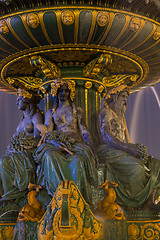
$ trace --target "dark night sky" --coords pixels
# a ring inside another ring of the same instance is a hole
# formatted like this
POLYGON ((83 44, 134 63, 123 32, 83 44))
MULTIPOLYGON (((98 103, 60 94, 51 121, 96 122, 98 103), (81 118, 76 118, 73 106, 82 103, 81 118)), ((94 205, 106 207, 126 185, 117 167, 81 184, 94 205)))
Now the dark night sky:
MULTIPOLYGON (((142 143, 148 147, 148 154, 160 159, 160 148, 159 144, 160 140, 160 102, 158 103, 160 96, 160 83, 153 88, 155 89, 151 88, 144 89, 136 93, 131 94, 128 99, 128 106, 126 114, 126 119, 128 126, 129 131, 131 140, 131 142, 136 143, 142 143), (155 96, 157 92, 157 100, 155 96)), ((4 154, 5 149, 8 144, 9 140, 15 131, 18 124, 22 116, 22 112, 18 110, 16 103, 16 96, 10 95, 4 92, 0 92, 0 155, 4 154)))

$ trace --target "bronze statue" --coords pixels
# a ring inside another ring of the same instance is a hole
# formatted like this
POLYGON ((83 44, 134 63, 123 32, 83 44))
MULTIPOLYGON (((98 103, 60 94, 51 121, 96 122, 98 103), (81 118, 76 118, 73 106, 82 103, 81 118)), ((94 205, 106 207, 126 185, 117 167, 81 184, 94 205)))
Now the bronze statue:
POLYGON ((22 197, 27 190, 30 182, 34 183, 36 175, 36 167, 33 159, 32 154, 35 149, 40 138, 40 134, 36 127, 37 123, 42 124, 43 122, 43 115, 40 111, 37 104, 40 102, 40 97, 36 96, 37 95, 27 93, 23 90, 19 90, 18 95, 17 103, 21 111, 23 111, 23 116, 17 128, 16 132, 11 139, 7 148, 5 155, 0 158, 0 172, 2 183, 2 187, 1 189, 3 194, 1 201, 5 200, 16 199, 22 197))
MULTIPOLYGON (((127 143, 125 137, 125 125, 123 120, 127 105, 127 98, 129 94, 128 90, 125 86, 121 86, 108 93, 104 101, 104 106, 101 110, 99 114, 99 123, 103 144, 100 148, 98 154, 100 162, 105 162, 107 167, 106 174, 106 180, 111 181, 118 183, 118 188, 115 190, 117 195, 117 202, 122 205, 128 207, 141 207, 149 198, 154 190, 156 189, 156 195, 159 196, 158 189, 160 186, 159 160, 153 158, 147 155, 146 147, 141 144, 137 144, 127 143)), ((151 203, 152 207, 155 206, 151 203)))
POLYGON ((75 93, 75 82, 70 80, 57 79, 52 82, 52 95, 57 97, 54 106, 46 112, 45 125, 40 125, 36 126, 46 135, 43 138, 45 142, 35 151, 34 156, 35 161, 39 164, 37 175, 38 177, 38 183, 46 188, 49 195, 53 196, 61 180, 65 180, 74 181, 83 195, 87 202, 91 202, 90 185, 95 183, 97 179, 97 174, 95 166, 95 158, 91 149, 94 151, 92 140, 85 124, 85 118, 84 120, 82 109, 74 105, 73 100, 75 93))

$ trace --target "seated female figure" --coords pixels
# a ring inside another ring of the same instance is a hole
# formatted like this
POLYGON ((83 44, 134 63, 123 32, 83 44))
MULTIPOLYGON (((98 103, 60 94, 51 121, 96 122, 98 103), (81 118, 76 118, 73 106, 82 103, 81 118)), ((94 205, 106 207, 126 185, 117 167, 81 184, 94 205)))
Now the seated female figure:
POLYGON ((17 128, 16 132, 11 139, 7 148, 5 155, 0 158, 0 172, 2 184, 1 190, 2 194, 2 200, 6 200, 15 199, 22 197, 27 190, 30 182, 34 183, 36 175, 36 169, 34 161, 32 155, 33 151, 34 151, 40 136, 39 132, 36 127, 37 124, 43 123, 43 116, 39 109, 37 105, 40 101, 39 97, 34 95, 30 95, 27 97, 23 96, 25 92, 19 89, 19 95, 17 99, 17 104, 19 107, 19 109, 23 111, 23 116, 17 128))
POLYGON ((43 144, 35 151, 34 156, 35 161, 39 164, 38 177, 38 184, 45 186, 47 190, 49 195, 53 196, 60 182, 65 180, 74 181, 78 187, 87 202, 90 202, 90 184, 94 184, 97 178, 95 166, 95 158, 93 154, 89 145, 93 148, 92 142, 88 131, 86 127, 84 118, 82 112, 81 108, 76 107, 72 102, 75 94, 75 84, 73 80, 65 81, 61 79, 53 80, 52 89, 53 96, 57 97, 55 104, 53 108, 48 110, 46 114, 45 121, 45 127, 43 124, 43 132, 46 127, 45 143, 43 144))

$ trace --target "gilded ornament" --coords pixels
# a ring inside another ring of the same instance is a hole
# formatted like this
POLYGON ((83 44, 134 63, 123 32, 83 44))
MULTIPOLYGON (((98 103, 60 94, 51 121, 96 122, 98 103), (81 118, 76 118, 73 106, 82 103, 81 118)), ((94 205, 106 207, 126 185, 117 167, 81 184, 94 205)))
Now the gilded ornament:
POLYGON ((18 216, 18 222, 30 221, 34 222, 34 221, 38 222, 42 217, 44 215, 44 211, 38 199, 37 198, 38 195, 40 190, 42 189, 42 187, 35 184, 31 184, 31 182, 28 186, 29 191, 28 196, 28 204, 25 205, 20 212, 18 216))
POLYGON ((84 208, 84 204, 81 198, 80 197, 78 205, 78 209, 80 212, 81 214, 83 212, 84 208))
POLYGON ((61 16, 62 22, 66 25, 70 25, 74 23, 75 17, 74 12, 70 10, 66 10, 62 12, 61 16))
POLYGON ((46 78, 50 79, 54 79, 55 77, 59 77, 61 76, 61 72, 59 68, 53 63, 52 62, 45 59, 40 56, 32 56, 30 59, 30 64, 33 66, 40 65, 41 70, 45 76, 46 78))
POLYGON ((76 51, 78 50, 71 49, 65 50, 65 49, 62 51, 56 51, 56 53, 54 52, 48 53, 47 55, 51 60, 59 62, 63 61, 72 62, 76 62, 76 66, 77 65, 81 64, 78 62, 83 61, 89 60, 92 55, 96 53, 90 52, 84 52, 80 50, 76 51))
POLYGON ((137 74, 133 75, 128 74, 122 75, 124 74, 117 74, 119 75, 115 75, 107 76, 102 79, 102 83, 107 87, 111 87, 116 86, 122 84, 128 85, 127 84, 127 83, 136 82, 139 77, 137 74))
POLYGON ((139 234, 139 230, 138 226, 134 224, 130 224, 128 227, 128 235, 132 237, 134 238, 132 239, 137 239, 137 238, 139 234))
POLYGON ((84 86, 86 89, 90 89, 92 86, 92 82, 88 81, 86 81, 84 85, 84 86))
POLYGON ((53 97, 57 95, 57 91, 60 87, 60 86, 64 84, 64 83, 67 84, 68 87, 70 91, 70 97, 71 101, 73 101, 75 94, 75 81, 71 80, 66 80, 59 78, 58 79, 54 79, 52 83, 51 84, 51 94, 53 97))
POLYGON ((0 33, 4 34, 5 35, 9 33, 9 29, 7 25, 5 20, 0 20, 0 33))
POLYGON ((39 25, 40 21, 38 15, 35 13, 31 13, 27 15, 27 22, 28 26, 29 26, 33 28, 37 28, 39 25))
POLYGON ((142 226, 141 225, 140 239, 148 239, 152 240, 159 239, 160 233, 160 225, 158 224, 150 223, 148 223, 146 224, 142 226))
POLYGON ((32 94, 23 89, 20 89, 20 87, 17 91, 17 95, 20 96, 24 97, 25 98, 32 98, 32 94))
POLYGON ((43 94, 46 94, 47 93, 46 89, 42 86, 41 85, 40 89, 43 94))
POLYGON ((99 57, 93 60, 84 67, 83 72, 84 77, 92 77, 90 78, 98 77, 99 75, 104 69, 105 68, 112 63, 112 59, 111 55, 107 54, 101 54, 99 57))
MULTIPOLYGON (((20 59, 22 60, 14 63, 15 64, 10 65, 8 69, 7 70, 7 75, 10 76, 28 75, 32 75, 33 71, 37 70, 36 69, 36 68, 31 66, 29 62, 29 58, 27 57, 22 59, 20 59)), ((38 77, 38 72, 37 74, 38 70, 35 74, 36 77, 36 73, 38 77)))
POLYGON ((83 226, 83 220, 80 215, 80 212, 75 208, 70 208, 70 214, 74 220, 73 222, 72 220, 73 226, 70 227, 66 229, 65 227, 64 229, 59 227, 60 223, 59 224, 61 216, 61 211, 59 210, 56 212, 53 223, 53 227, 55 234, 58 239, 71 240, 75 240, 79 239, 80 235, 82 234, 83 226))
POLYGON ((13 238, 13 234, 14 228, 9 226, 10 227, 6 227, 3 232, 3 234, 6 238, 6 240, 12 240, 13 238))
POLYGON ((11 85, 15 83, 15 81, 12 77, 9 77, 5 80, 7 80, 10 85, 11 83, 11 85))
POLYGON ((132 75, 130 78, 131 81, 133 82, 137 81, 137 80, 139 76, 135 74, 136 75, 132 75))
POLYGON ((109 13, 105 12, 106 11, 102 11, 98 13, 97 18, 97 22, 100 27, 103 27, 107 25, 109 21, 109 13))
POLYGON ((155 40, 158 40, 160 37, 160 27, 157 27, 156 31, 153 36, 154 41, 155 40))
POLYGON ((20 83, 21 84, 27 89, 35 90, 36 88, 36 90, 39 89, 40 86, 43 82, 41 78, 38 78, 30 76, 28 77, 29 76, 25 76, 21 77, 7 77, 6 79, 10 85, 11 84, 17 83, 18 87, 20 83))
POLYGON ((102 240, 102 225, 100 221, 96 219, 89 208, 89 205, 85 201, 82 196, 74 182, 65 181, 60 183, 51 201, 50 205, 52 206, 54 201, 54 204, 55 208, 51 208, 51 212, 49 212, 48 206, 46 212, 38 226, 38 239, 40 240, 55 239, 60 240, 58 239, 65 240, 78 240, 85 239, 102 240), (69 222, 68 226, 62 224, 63 214, 62 207, 64 211, 64 205, 66 210, 69 214, 69 222), (53 219, 53 223, 50 229, 46 225, 50 216, 53 216, 52 221, 53 219), (64 199, 63 194, 68 195, 67 202, 62 200, 64 199), (61 205, 55 204, 59 201, 61 201, 61 205), (78 200, 72 205, 74 199, 78 200), (88 225, 86 227, 86 220, 88 225))
POLYGON ((104 89, 104 86, 100 85, 97 90, 100 94, 104 89))
POLYGON ((141 22, 140 18, 134 17, 131 19, 130 26, 129 27, 130 31, 135 32, 139 29, 141 22))
POLYGON ((103 216, 103 217, 107 219, 120 220, 124 220, 126 219, 120 206, 115 202, 116 198, 116 193, 114 189, 113 190, 113 186, 114 188, 118 186, 119 185, 113 182, 108 182, 108 180, 106 180, 100 187, 100 188, 104 187, 105 188, 106 196, 102 202, 100 200, 98 203, 99 214, 103 216))
POLYGON ((2 231, 2 229, 0 229, 0 240, 3 240, 2 231))

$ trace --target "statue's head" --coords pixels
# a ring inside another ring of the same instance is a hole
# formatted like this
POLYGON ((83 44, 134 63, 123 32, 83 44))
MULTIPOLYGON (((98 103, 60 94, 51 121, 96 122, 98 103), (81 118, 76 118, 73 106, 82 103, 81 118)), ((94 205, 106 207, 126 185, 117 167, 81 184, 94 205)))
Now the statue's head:
POLYGON ((109 21, 109 14, 106 12, 102 11, 98 13, 97 17, 97 21, 99 26, 104 27, 109 21))
POLYGON ((130 93, 129 89, 130 88, 125 85, 122 85, 117 87, 113 89, 112 89, 107 92, 104 100, 104 105, 105 103, 109 106, 113 106, 112 107, 117 109, 118 108, 124 113, 125 113, 127 106, 127 99, 130 93))
POLYGON ((51 94, 52 96, 56 96, 58 99, 59 100, 63 101, 67 99, 71 99, 69 100, 73 101, 75 94, 75 82, 71 80, 66 80, 59 78, 54 80, 53 81, 51 84, 51 94))
POLYGON ((9 33, 9 30, 5 21, 6 20, 0 20, 0 33, 7 34, 9 33))
POLYGON ((24 90, 19 88, 17 92, 17 104, 19 107, 19 109, 24 111, 27 105, 35 105, 39 104, 41 99, 40 96, 37 95, 33 93, 30 93, 24 90))
POLYGON ((65 25, 69 25, 73 24, 74 20, 74 13, 70 10, 66 10, 64 11, 63 11, 61 16, 62 20, 62 21, 65 25))
POLYGON ((34 13, 31 13, 27 15, 27 22, 28 26, 32 27, 33 28, 37 28, 39 24, 39 20, 38 15, 34 13))

